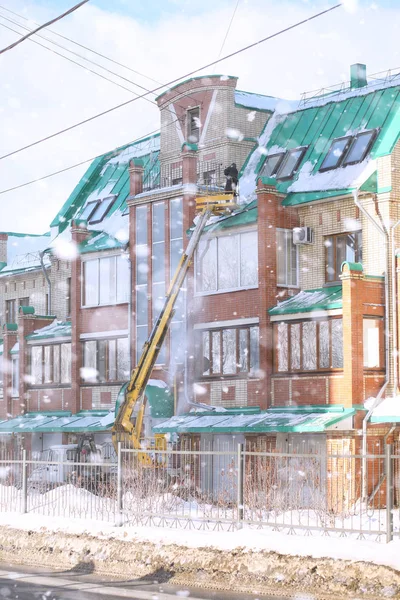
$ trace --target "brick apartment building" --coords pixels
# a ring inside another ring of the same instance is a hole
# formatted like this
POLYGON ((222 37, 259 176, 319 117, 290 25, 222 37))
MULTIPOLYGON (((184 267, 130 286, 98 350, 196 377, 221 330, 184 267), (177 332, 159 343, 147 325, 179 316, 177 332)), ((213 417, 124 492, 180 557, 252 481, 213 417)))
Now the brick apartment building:
MULTIPOLYGON (((144 431, 185 435, 210 445, 232 440, 262 440, 272 447, 314 448, 323 453, 328 444, 349 449, 359 444, 357 434, 367 414, 365 399, 387 397, 368 417, 369 429, 379 440, 400 414, 393 400, 398 390, 398 311, 396 249, 399 244, 399 116, 400 81, 397 76, 367 82, 364 65, 353 65, 349 86, 295 103, 236 90, 237 78, 216 76, 195 78, 177 85, 157 99, 161 115, 161 133, 110 153, 94 161, 52 223, 50 236, 44 239, 42 265, 37 262, 29 276, 41 282, 43 300, 24 302, 14 323, 3 320, 3 396, 0 416, 14 418, 0 424, 0 432, 26 432, 24 443, 39 448, 56 440, 72 441, 80 431, 93 431, 106 438, 114 419, 114 407, 160 309, 169 282, 188 240, 195 215, 195 196, 219 189, 224 183, 223 168, 234 161, 241 169, 239 207, 234 213, 211 222, 201 242, 147 390, 149 404, 144 431)), ((21 298, 29 273, 14 271, 8 263, 0 273, 0 303, 21 298)), ((3 233, 2 244, 9 246, 11 237, 3 233)))

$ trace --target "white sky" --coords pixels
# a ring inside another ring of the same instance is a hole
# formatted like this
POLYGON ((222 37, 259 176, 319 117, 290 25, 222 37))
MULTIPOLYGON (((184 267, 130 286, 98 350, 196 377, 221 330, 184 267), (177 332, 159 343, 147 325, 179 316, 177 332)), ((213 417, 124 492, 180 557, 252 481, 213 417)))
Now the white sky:
MULTIPOLYGON (((390 5, 367 1, 346 0, 347 8, 340 8, 312 22, 218 65, 210 71, 239 76, 238 88, 293 99, 298 98, 301 93, 348 80, 350 63, 365 62, 369 74, 400 66, 398 41, 399 37, 400 11, 390 5)), ((213 2, 206 0, 192 11, 188 2, 169 2, 180 9, 160 14, 157 1, 149 0, 149 19, 138 18, 119 0, 117 12, 105 10, 103 1, 92 1, 52 28, 163 83, 217 58, 236 0, 213 2)), ((27 41, 0 57, 0 155, 4 154, 133 97, 131 93, 115 86, 31 42, 27 41)), ((158 108, 144 100, 139 100, 126 107, 61 136, 0 162, 0 191, 97 155, 151 132, 159 126, 158 108)), ((0 196, 0 230, 43 233, 86 169, 86 165, 42 182, 0 196)), ((336 3, 305 0, 241 0, 223 54, 231 52, 336 3)), ((40 1, 2 0, 0 4, 35 21, 44 22, 75 3, 54 0, 44 3, 40 1)), ((40 33, 149 88, 156 84, 78 48, 44 30, 40 33)), ((16 40, 17 35, 0 26, 0 48, 16 40)), ((78 61, 83 61, 58 48, 53 48, 78 61)), ((0 8, 0 15, 17 19, 0 8)), ((130 84, 113 77, 115 81, 134 89, 130 84)), ((0 18, 0 22, 14 28, 12 24, 0 18)), ((20 21, 32 28, 34 24, 20 21)))

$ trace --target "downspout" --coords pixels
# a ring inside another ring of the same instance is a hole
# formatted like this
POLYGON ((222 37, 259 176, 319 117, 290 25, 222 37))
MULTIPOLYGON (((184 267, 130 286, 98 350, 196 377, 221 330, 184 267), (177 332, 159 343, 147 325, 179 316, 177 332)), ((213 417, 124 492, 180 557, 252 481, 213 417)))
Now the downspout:
POLYGON ((131 330, 132 324, 132 296, 133 292, 132 285, 132 263, 130 259, 129 252, 127 251, 128 247, 128 243, 123 250, 127 254, 129 267, 129 287, 128 310, 128 337, 129 359, 129 372, 132 373, 133 365, 132 355, 131 348, 132 334, 131 330))
POLYGON ((51 315, 52 307, 52 299, 51 286, 51 282, 48 273, 44 264, 44 256, 46 251, 40 251, 39 254, 41 267, 45 278, 47 282, 48 286, 48 315, 51 315))
POLYGON ((363 420, 362 427, 362 499, 366 502, 368 497, 367 480, 367 425, 373 411, 380 403, 384 392, 389 382, 390 356, 389 347, 389 313, 388 306, 389 296, 388 273, 388 258, 389 236, 388 234, 365 209, 358 200, 358 188, 353 193, 354 202, 357 207, 363 214, 374 226, 385 239, 385 273, 384 277, 385 297, 385 348, 386 366, 385 381, 374 401, 363 420))
POLYGON ((392 299, 392 312, 394 325, 392 334, 394 358, 393 365, 394 394, 397 394, 399 381, 398 372, 398 342, 397 319, 397 286, 396 269, 395 246, 395 238, 394 231, 400 224, 400 219, 391 228, 391 255, 392 299))

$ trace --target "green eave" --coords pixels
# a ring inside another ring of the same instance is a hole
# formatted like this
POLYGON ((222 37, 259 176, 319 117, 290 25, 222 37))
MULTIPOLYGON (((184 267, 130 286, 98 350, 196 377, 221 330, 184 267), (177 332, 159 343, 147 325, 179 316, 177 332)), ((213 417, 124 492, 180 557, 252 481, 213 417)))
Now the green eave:
POLYGON ((113 249, 123 249, 127 245, 122 243, 112 236, 106 233, 96 231, 89 237, 85 240, 79 244, 78 249, 79 254, 83 254, 113 249))
POLYGON ((107 411, 98 411, 83 411, 73 414, 68 411, 36 412, 29 413, 6 421, 0 422, 0 433, 46 433, 63 432, 68 433, 99 432, 110 431, 114 421, 114 413, 107 411))
POLYGON ((71 322, 65 321, 66 322, 61 322, 37 330, 26 336, 26 340, 31 341, 36 341, 55 338, 71 338, 72 328, 71 322))
MULTIPOLYGON (((174 413, 174 398, 171 389, 164 382, 156 380, 149 380, 144 391, 150 407, 150 413, 152 418, 170 418, 174 413)), ((117 415, 120 407, 125 397, 127 386, 126 382, 121 388, 118 395, 115 407, 115 415, 117 415)))
POLYGON ((153 427, 153 433, 176 433, 180 434, 199 433, 207 434, 230 433, 256 433, 285 432, 310 433, 323 432, 328 428, 348 417, 352 416, 356 411, 352 409, 345 409, 342 405, 328 406, 316 406, 311 405, 304 407, 279 407, 249 414, 242 409, 242 414, 232 414, 229 409, 224 412, 205 413, 192 413, 173 417, 167 421, 153 427))
POLYGON ((282 202, 282 206, 295 206, 319 200, 325 200, 330 199, 335 197, 339 197, 351 195, 354 188, 347 188, 345 189, 324 191, 298 192, 288 193, 284 200, 282 202))
POLYGON ((338 309, 342 309, 342 285, 334 286, 303 291, 292 297, 280 303, 276 306, 268 310, 269 315, 281 315, 312 312, 317 311, 324 311, 338 309))
POLYGON ((258 215, 257 199, 247 205, 244 209, 231 216, 223 217, 214 223, 205 228, 205 232, 211 232, 223 229, 227 229, 235 227, 239 227, 243 226, 250 225, 257 223, 258 215))

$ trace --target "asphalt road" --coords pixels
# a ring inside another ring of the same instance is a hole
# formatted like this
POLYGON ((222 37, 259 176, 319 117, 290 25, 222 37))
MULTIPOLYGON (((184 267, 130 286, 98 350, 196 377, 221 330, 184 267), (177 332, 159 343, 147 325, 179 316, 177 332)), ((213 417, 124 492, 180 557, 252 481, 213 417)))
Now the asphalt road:
POLYGON ((191 589, 163 584, 152 581, 142 581, 133 579, 113 580, 86 574, 81 574, 73 571, 53 572, 48 569, 38 569, 27 567, 19 567, 0 564, 0 600, 103 600, 123 598, 133 600, 175 600, 179 599, 192 600, 287 600, 288 596, 283 597, 273 596, 263 596, 256 593, 241 594, 217 592, 198 588, 191 589))

